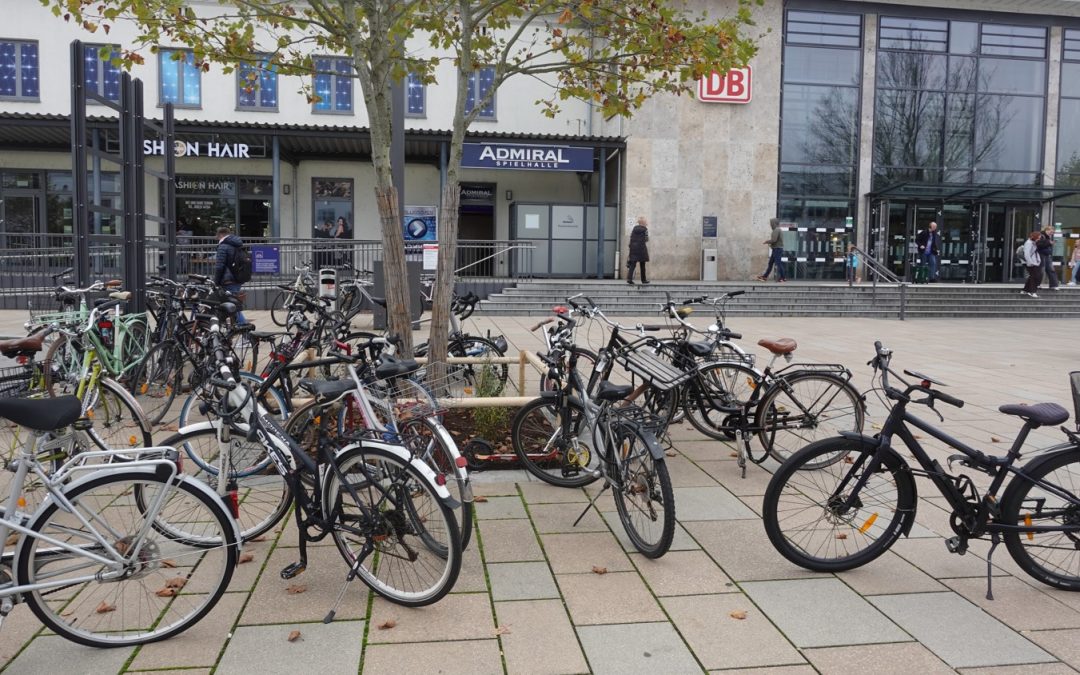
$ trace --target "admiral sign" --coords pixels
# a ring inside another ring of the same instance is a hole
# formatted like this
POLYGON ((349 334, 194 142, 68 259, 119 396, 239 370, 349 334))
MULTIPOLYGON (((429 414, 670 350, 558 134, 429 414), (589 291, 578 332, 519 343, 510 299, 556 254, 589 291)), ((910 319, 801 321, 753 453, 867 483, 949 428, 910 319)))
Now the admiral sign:
POLYGON ((463 148, 462 167, 467 168, 589 172, 593 172, 593 148, 583 147, 495 143, 466 143, 463 148))
POLYGON ((745 104, 750 102, 752 95, 752 69, 748 66, 744 68, 733 69, 725 74, 712 72, 702 77, 699 81, 697 94, 700 101, 707 102, 719 102, 745 104))

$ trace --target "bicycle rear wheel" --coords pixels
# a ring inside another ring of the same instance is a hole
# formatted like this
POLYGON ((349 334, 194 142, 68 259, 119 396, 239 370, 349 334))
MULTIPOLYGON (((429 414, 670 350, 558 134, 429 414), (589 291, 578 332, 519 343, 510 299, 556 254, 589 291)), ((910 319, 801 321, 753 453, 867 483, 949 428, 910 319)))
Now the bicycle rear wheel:
POLYGON ((511 423, 511 437, 514 450, 523 466, 533 475, 548 483, 562 487, 582 487, 595 481, 601 475, 597 470, 599 464, 592 432, 586 425, 584 412, 579 403, 566 400, 562 409, 557 398, 538 398, 520 408, 511 423), (563 413, 569 416, 564 434, 563 413))
POLYGON ((737 363, 713 362, 701 366, 697 376, 683 385, 683 405, 687 417, 693 427, 706 436, 719 440, 734 440, 738 431, 738 422, 745 405, 760 382, 760 377, 753 369, 737 363))
POLYGON ((28 527, 35 532, 100 557, 118 561, 116 570, 34 537, 20 549, 17 565, 19 582, 51 586, 22 594, 27 604, 47 627, 69 640, 93 647, 115 647, 142 644, 172 637, 196 623, 213 608, 227 588, 237 561, 237 544, 230 519, 220 502, 183 481, 169 485, 149 471, 109 472, 65 491, 75 510, 68 512, 52 501, 36 514, 28 527), (142 486, 162 498, 157 517, 185 523, 185 528, 198 535, 204 545, 174 539, 161 532, 135 502, 132 488, 142 486))
MULTIPOLYGON (((864 419, 862 397, 849 382, 840 377, 819 373, 794 374, 777 382, 759 403, 755 417, 759 428, 758 437, 765 450, 778 462, 782 462, 799 450, 817 440, 838 436, 842 432, 861 433, 864 419)), ((838 456, 829 459, 837 460, 838 456)))
POLYGON ((286 326, 289 309, 292 303, 293 295, 291 292, 280 291, 275 297, 270 308, 271 318, 274 324, 282 327, 286 326))
POLYGON ((141 408, 128 390, 112 379, 105 378, 100 380, 95 391, 88 391, 83 399, 84 415, 92 421, 91 435, 102 449, 113 450, 147 447, 152 447, 152 427, 141 408))
POLYGON ((183 360, 180 350, 172 340, 156 344, 148 353, 143 363, 132 378, 130 390, 142 409, 151 425, 157 425, 165 419, 174 401, 182 380, 183 360))
POLYGON ((649 446, 656 443, 655 439, 648 439, 637 425, 619 424, 613 428, 613 451, 619 454, 619 485, 614 486, 613 494, 620 519, 631 542, 638 551, 650 558, 659 558, 667 552, 672 542, 675 523, 675 505, 672 485, 665 461, 653 456, 649 446))
POLYGON ((1077 486, 1080 482, 1080 450, 1075 447, 1044 456, 1032 462, 1011 480, 1002 498, 1002 522, 1009 525, 1034 528, 1026 531, 1006 531, 1003 537, 1011 556, 1022 569, 1034 578, 1054 587, 1070 591, 1080 590, 1080 557, 1077 552, 1080 544, 1080 507, 1077 503, 1077 486))
POLYGON ((461 540, 453 514, 423 475, 392 452, 365 444, 348 446, 336 455, 333 467, 324 474, 324 512, 334 519, 331 534, 340 553, 350 567, 362 556, 357 568, 360 578, 378 594, 397 604, 416 607, 432 604, 446 595, 456 582, 461 566, 461 540))

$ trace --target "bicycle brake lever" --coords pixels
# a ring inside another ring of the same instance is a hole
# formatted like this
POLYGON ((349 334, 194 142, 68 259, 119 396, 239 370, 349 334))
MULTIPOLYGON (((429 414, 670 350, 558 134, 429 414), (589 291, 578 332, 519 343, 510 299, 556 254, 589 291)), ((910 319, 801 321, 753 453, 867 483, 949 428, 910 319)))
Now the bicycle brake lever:
POLYGON ((927 407, 931 409, 938 416, 940 421, 944 423, 945 419, 941 413, 934 407, 934 398, 930 397, 927 403, 927 407))

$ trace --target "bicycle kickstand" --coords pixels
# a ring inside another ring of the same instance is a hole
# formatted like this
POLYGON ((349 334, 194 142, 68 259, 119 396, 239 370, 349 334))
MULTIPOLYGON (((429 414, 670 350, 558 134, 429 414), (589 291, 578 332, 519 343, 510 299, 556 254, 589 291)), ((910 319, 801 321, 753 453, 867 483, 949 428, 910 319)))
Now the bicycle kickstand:
POLYGON ((991 601, 995 600, 992 593, 992 567, 991 560, 994 552, 1001 540, 1000 536, 996 531, 990 534, 992 543, 987 556, 987 588, 986 599, 991 601))
POLYGON ((358 574, 359 568, 367 557, 374 549, 370 542, 366 542, 354 561, 349 570, 333 605, 331 609, 323 620, 324 625, 332 622, 335 617, 338 608, 343 600, 346 591, 350 582, 354 580, 358 574))
POLYGON ((751 441, 749 432, 745 431, 741 431, 739 435, 739 446, 737 464, 741 471, 741 478, 745 479, 747 471, 747 459, 750 454, 750 447, 751 441))

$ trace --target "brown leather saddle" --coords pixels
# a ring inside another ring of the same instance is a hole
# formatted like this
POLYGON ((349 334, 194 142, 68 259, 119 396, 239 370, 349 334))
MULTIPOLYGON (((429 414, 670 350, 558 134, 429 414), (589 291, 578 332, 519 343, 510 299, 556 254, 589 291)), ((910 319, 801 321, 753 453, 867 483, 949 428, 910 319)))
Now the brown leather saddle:
POLYGON ((797 347, 797 343, 794 339, 788 338, 779 338, 774 340, 768 339, 763 339, 759 340, 758 345, 768 350, 775 355, 784 355, 789 354, 795 351, 797 347))
POLYGON ((26 356, 31 356, 42 350, 43 343, 46 335, 46 331, 42 330, 34 334, 21 338, 0 341, 0 354, 8 358, 14 358, 26 356))

